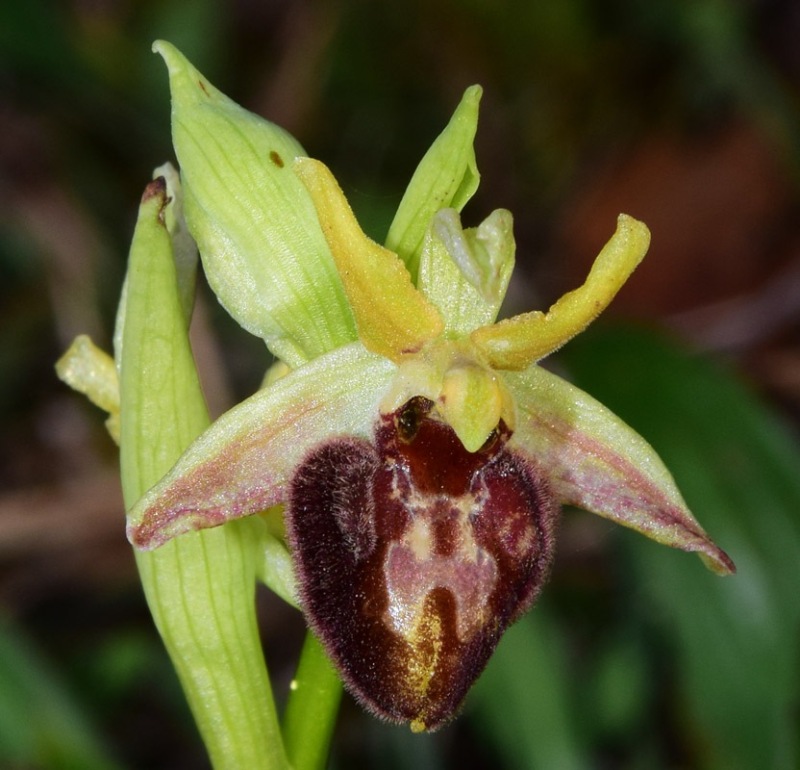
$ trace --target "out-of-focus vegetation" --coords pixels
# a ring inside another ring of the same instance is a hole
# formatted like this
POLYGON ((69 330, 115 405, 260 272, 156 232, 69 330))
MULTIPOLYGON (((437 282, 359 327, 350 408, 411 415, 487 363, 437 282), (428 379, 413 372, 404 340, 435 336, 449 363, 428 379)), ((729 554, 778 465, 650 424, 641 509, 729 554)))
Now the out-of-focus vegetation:
MULTIPOLYGON (((149 45, 157 36, 171 40, 231 97, 293 131, 311 154, 331 164, 368 229, 379 238, 419 157, 447 119, 464 87, 478 81, 486 88, 476 151, 483 185, 464 218, 474 224, 499 205, 515 212, 519 266, 508 312, 543 306, 578 281, 622 210, 647 221, 654 233, 651 253, 613 307, 629 321, 578 338, 552 362, 647 436, 664 457, 697 517, 739 565, 737 577, 717 579, 684 554, 669 551, 580 512, 565 511, 555 575, 540 605, 511 631, 455 724, 430 737, 382 726, 345 701, 332 762, 336 768, 796 768, 799 762, 798 612, 795 572, 800 561, 800 179, 800 16, 792 0, 562 0, 558 2, 419 1, 405 4, 183 0, 64 2, 9 0, 0 4, 0 585, 0 768, 204 768, 207 761, 144 606, 123 528, 115 451, 96 412, 56 382, 51 365, 74 335, 85 331, 107 347, 137 203, 152 168, 171 157, 167 77, 149 45)), ((256 387, 267 363, 261 345, 234 327, 203 291, 194 335, 210 401, 217 412, 256 387)), ((278 693, 287 687, 302 636, 300 616, 262 592, 263 635, 278 693)))

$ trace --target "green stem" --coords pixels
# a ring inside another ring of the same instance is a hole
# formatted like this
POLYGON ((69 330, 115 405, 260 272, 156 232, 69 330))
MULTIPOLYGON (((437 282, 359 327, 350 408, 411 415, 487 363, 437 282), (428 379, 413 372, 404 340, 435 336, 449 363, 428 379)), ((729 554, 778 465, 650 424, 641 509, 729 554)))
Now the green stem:
MULTIPOLYGON (((259 558, 255 521, 243 521, 206 531, 187 534, 152 552, 136 554, 144 590, 155 621, 167 647, 216 770, 284 770, 288 768, 256 623, 254 601, 255 577, 259 558)), ((152 183, 144 195, 130 253, 120 359, 121 465, 124 498, 128 508, 166 473, 185 448, 208 424, 209 420, 188 339, 186 319, 180 301, 171 240, 164 223, 164 209, 169 203, 163 185, 152 183)))
POLYGON ((300 660, 283 719, 283 733, 287 755, 294 770, 322 770, 326 765, 330 742, 334 728, 342 691, 341 681, 317 638, 309 630, 302 650, 300 660))
POLYGON ((270 770, 287 767, 274 703, 255 618, 252 543, 258 542, 251 526, 254 522, 247 520, 177 538, 152 553, 137 553, 137 561, 144 590, 154 619, 166 646, 215 769, 270 770))

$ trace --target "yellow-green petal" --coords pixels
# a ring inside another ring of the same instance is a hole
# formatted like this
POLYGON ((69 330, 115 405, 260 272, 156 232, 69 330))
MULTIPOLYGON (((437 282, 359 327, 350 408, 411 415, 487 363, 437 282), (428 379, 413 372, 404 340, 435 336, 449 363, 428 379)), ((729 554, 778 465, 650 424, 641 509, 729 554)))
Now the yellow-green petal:
POLYGON ((687 551, 696 552, 710 569, 719 574, 731 574, 735 568, 730 558, 714 543, 689 511, 671 475, 652 447, 638 434, 609 410, 586 393, 536 364, 521 372, 508 372, 503 375, 517 403, 518 421, 512 442, 531 455, 547 477, 559 502, 577 506, 635 530, 660 543, 687 551))
POLYGON ((213 86, 171 45, 160 40, 154 47, 168 65, 172 98, 173 139, 184 185, 186 223, 198 244, 208 280, 222 304, 245 329, 263 338, 275 356, 295 366, 356 339, 354 323, 339 279, 309 196, 291 170, 293 159, 305 152, 289 133, 238 106, 213 86))
POLYGON ((585 282, 581 287, 564 295, 545 313, 538 311, 526 313, 474 331, 471 335, 472 341, 495 369, 521 370, 556 350, 591 323, 607 306, 646 254, 650 240, 650 232, 644 224, 622 213, 618 219, 616 232, 597 257, 585 282))
POLYGON ((374 242, 363 233, 338 183, 323 163, 307 158, 296 160, 295 170, 312 197, 326 238, 340 274, 355 318, 360 340, 368 350, 395 361, 407 354, 419 351, 425 342, 438 336, 443 329, 443 323, 437 311, 414 286, 407 270, 396 254, 374 242))
POLYGON ((453 208, 460 211, 478 188, 479 176, 473 146, 477 126, 479 105, 482 93, 481 86, 473 85, 466 90, 449 123, 427 152, 416 169, 393 220, 385 241, 386 247, 398 254, 405 263, 415 282, 425 236, 432 218, 441 208, 453 208))
POLYGON ((515 244, 512 215, 507 210, 496 210, 476 228, 463 229, 457 212, 453 209, 443 209, 434 216, 420 258, 418 288, 436 306, 444 320, 446 336, 457 338, 468 334, 475 329, 494 322, 502 304, 515 262, 515 244))
POLYGON ((60 379, 75 390, 85 395, 94 404, 107 412, 109 416, 105 426, 116 443, 120 440, 119 412, 120 408, 119 395, 119 381, 114 359, 95 345, 87 335, 79 335, 73 342, 56 364, 56 371, 60 379))

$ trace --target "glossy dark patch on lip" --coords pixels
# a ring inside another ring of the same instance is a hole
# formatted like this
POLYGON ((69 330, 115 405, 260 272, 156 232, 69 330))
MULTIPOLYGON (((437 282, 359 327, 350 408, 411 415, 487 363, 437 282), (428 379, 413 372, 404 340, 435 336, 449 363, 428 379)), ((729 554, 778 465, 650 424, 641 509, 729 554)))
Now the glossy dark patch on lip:
POLYGON ((432 402, 419 396, 376 422, 373 440, 337 437, 312 451, 298 469, 291 486, 287 518, 304 611, 352 693, 372 712, 391 721, 410 722, 413 730, 435 729, 451 718, 490 657, 506 627, 530 607, 546 579, 552 559, 558 508, 536 467, 524 454, 508 446, 510 432, 502 422, 479 451, 468 453, 451 428, 435 416, 432 402))

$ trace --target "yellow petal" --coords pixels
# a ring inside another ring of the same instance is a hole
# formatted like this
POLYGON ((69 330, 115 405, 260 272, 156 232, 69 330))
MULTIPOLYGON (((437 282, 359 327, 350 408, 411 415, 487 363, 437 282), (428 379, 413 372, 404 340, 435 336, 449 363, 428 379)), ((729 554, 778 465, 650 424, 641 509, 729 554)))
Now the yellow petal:
POLYGON ((437 311, 414 286, 407 270, 397 255, 368 238, 362 231, 334 177, 324 164, 306 157, 295 160, 295 171, 311 195, 321 225, 339 272, 356 321, 359 336, 366 349, 397 362, 405 354, 418 351, 425 342, 438 336, 443 331, 443 323, 437 311))
POLYGON ((584 284, 560 298, 546 314, 539 311, 522 314, 490 326, 479 328, 472 333, 471 338, 475 345, 486 357, 493 368, 521 370, 557 349, 591 323, 608 305, 647 252, 650 240, 649 230, 644 224, 625 214, 619 214, 616 232, 597 257, 584 284))

